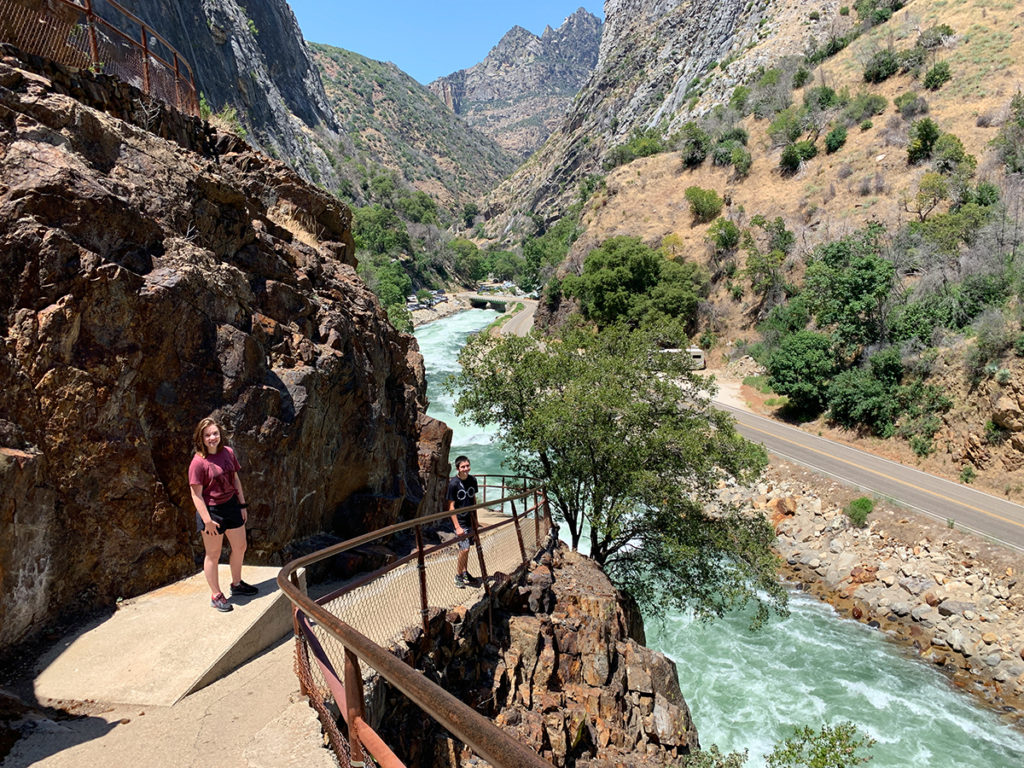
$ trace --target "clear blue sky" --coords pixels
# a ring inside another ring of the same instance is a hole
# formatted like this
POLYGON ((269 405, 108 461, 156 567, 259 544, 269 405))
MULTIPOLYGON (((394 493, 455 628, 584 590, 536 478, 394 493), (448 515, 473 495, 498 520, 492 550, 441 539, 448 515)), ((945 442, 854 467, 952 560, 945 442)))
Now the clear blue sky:
POLYGON ((327 44, 353 51, 369 58, 392 62, 422 84, 480 62, 508 30, 518 25, 540 36, 547 24, 554 29, 581 6, 603 20, 603 0, 414 0, 364 0, 360 2, 340 2, 336 0, 289 0, 306 41, 327 44))

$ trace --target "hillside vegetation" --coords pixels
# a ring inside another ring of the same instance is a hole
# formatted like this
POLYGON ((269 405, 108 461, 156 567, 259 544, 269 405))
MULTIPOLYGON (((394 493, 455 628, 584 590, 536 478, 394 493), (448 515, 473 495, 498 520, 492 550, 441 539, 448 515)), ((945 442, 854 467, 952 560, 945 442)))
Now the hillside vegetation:
MULTIPOLYGON (((865 0, 853 6, 803 7, 803 54, 768 57, 772 35, 708 69, 708 75, 693 82, 685 107, 653 128, 638 127, 602 155, 606 177, 583 214, 581 237, 545 294, 550 319, 576 311, 598 324, 663 322, 668 313, 718 360, 751 354, 764 368, 783 416, 837 429, 847 438, 881 441, 882 450, 925 462, 939 471, 1016 496, 1024 486, 1024 394, 1019 385, 1024 342, 1021 323, 1024 141, 1024 68, 1012 52, 1024 49, 1019 11, 1014 3, 915 1, 903 7, 865 0), (650 268, 647 255, 610 262, 608 242, 618 253, 625 237, 691 275, 685 285, 650 268), (728 73, 754 52, 761 63, 740 80, 728 73), (614 314, 613 288, 625 286, 632 297, 614 314)), ((781 51, 793 50, 794 23, 777 32, 781 51)), ((795 6, 783 4, 770 12, 793 15, 795 6)))

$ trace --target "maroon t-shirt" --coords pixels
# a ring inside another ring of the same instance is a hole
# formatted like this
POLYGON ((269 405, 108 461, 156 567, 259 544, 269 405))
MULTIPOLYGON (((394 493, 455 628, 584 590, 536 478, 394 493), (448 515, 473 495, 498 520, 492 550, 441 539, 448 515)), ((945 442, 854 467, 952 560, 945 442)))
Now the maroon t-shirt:
POLYGON ((225 503, 235 495, 234 476, 241 467, 232 449, 228 446, 224 446, 214 454, 204 456, 197 454, 192 459, 188 472, 190 485, 202 485, 202 494, 204 502, 208 505, 225 503))

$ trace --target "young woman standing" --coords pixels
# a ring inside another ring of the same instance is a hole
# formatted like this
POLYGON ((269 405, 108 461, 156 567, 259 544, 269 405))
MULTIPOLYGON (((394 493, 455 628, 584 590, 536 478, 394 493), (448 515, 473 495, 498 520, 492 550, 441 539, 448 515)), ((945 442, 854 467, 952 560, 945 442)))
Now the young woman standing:
POLYGON ((255 595, 259 590, 241 579, 242 564, 247 544, 245 526, 247 519, 247 506, 239 474, 241 467, 232 449, 224 443, 220 427, 213 418, 205 418, 200 421, 194 432, 193 441, 196 452, 189 467, 189 481, 192 499, 196 509, 196 529, 201 532, 205 550, 204 573, 211 590, 211 606, 220 611, 227 612, 233 610, 219 586, 218 566, 225 535, 230 545, 231 595, 255 595))

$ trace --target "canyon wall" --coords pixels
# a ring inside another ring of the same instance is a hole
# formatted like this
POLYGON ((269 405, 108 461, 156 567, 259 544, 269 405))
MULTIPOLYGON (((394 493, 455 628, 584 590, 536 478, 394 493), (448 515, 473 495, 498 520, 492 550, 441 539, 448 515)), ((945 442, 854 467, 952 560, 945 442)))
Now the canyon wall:
POLYGON ((325 529, 344 536, 413 515, 422 503, 439 497, 438 470, 447 457, 448 429, 424 415, 425 379, 415 339, 395 332, 377 300, 357 276, 348 208, 234 136, 219 134, 106 76, 67 70, 4 46, 0 71, 0 329, 0 648, 63 616, 98 608, 193 572, 203 549, 195 536, 186 474, 194 425, 207 414, 220 418, 241 460, 250 516, 250 557, 280 563, 296 542, 325 529))

